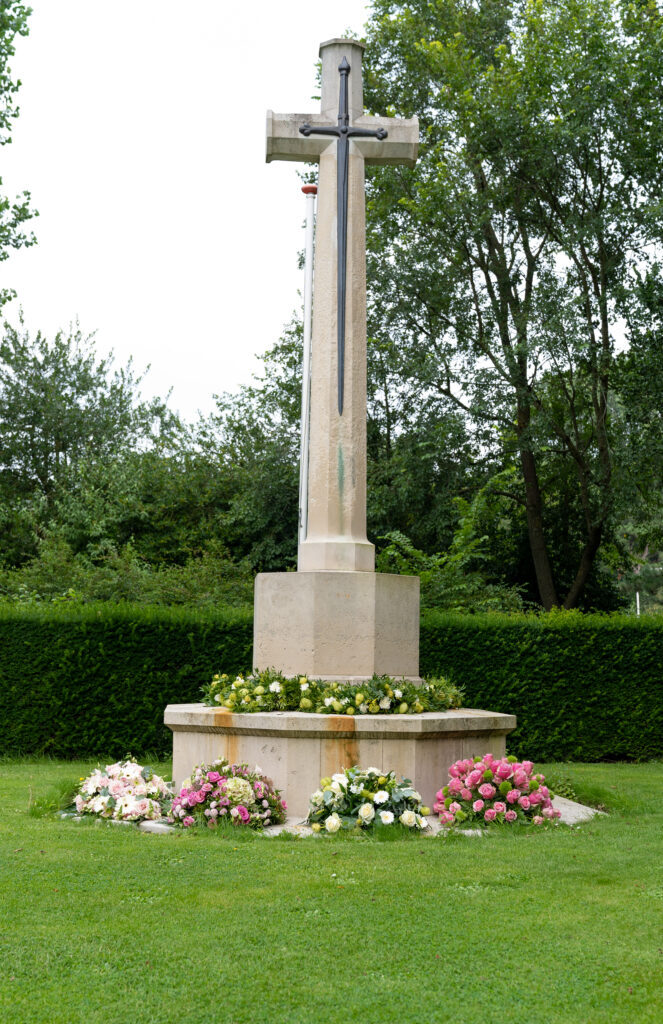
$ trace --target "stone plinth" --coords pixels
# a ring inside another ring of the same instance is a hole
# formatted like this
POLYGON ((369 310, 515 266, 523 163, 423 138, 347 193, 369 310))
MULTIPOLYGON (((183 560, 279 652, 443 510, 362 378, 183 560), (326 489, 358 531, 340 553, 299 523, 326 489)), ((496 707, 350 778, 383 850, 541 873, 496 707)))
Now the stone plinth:
POLYGON ((447 780, 447 769, 456 759, 491 752, 496 758, 505 754, 505 736, 517 726, 515 716, 480 710, 466 709, 416 715, 369 715, 363 716, 329 715, 283 712, 236 714, 198 704, 183 704, 166 707, 164 722, 173 732, 173 778, 178 787, 194 766, 224 757, 233 763, 257 764, 285 795, 290 815, 306 817, 309 797, 318 788, 320 778, 354 765, 390 770, 411 779, 427 804, 432 807, 436 792, 447 780))
POLYGON ((419 655, 419 578, 366 572, 301 572, 258 574, 255 583, 253 667, 257 669, 276 668, 287 676, 307 675, 313 678, 363 680, 376 673, 417 680, 419 655))

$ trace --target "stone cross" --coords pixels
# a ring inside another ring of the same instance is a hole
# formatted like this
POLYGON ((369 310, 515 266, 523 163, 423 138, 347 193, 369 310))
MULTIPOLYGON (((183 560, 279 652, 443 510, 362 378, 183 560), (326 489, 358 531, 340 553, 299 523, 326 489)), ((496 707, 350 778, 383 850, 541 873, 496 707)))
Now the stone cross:
POLYGON ((311 408, 307 537, 299 544, 298 571, 345 570, 374 571, 374 549, 366 534, 366 318, 365 223, 364 164, 415 164, 418 145, 418 119, 373 118, 364 116, 361 64, 364 46, 356 40, 333 39, 321 44, 322 73, 321 112, 317 114, 267 114, 267 163, 275 159, 319 162, 318 201, 315 254, 311 372, 311 408))

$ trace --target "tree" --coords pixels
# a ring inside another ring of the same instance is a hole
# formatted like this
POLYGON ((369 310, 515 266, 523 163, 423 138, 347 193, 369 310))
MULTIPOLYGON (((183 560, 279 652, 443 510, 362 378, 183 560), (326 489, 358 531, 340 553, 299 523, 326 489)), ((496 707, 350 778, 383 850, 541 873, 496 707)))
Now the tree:
MULTIPOLYGON (((25 36, 29 33, 27 23, 30 9, 16 0, 0 0, 0 145, 10 144, 12 122, 18 115, 19 111, 15 104, 15 97, 21 83, 12 79, 9 63, 15 52, 14 43, 16 36, 25 36)), ((35 243, 34 235, 24 232, 22 225, 34 215, 30 209, 30 194, 25 190, 19 197, 12 199, 0 193, 0 261, 7 260, 11 250, 35 243)), ((0 307, 15 295, 11 289, 2 288, 0 292, 0 307)), ((3 182, 0 177, 0 189, 3 182)))
MULTIPOLYGON (((114 371, 112 355, 98 360, 92 338, 83 336, 78 325, 67 334, 58 333, 53 341, 6 326, 4 338, 0 342, 0 525, 4 557, 16 562, 33 553, 38 536, 62 513, 62 505, 78 504, 78 516, 88 515, 88 533, 98 531, 99 524, 89 519, 96 507, 99 516, 107 517, 86 476, 93 479, 108 473, 108 468, 130 453, 167 445, 181 427, 160 398, 141 402, 138 391, 142 378, 134 374, 131 364, 114 371), (28 526, 33 541, 21 553, 17 548, 17 533, 23 537, 28 526)), ((116 492, 120 485, 113 481, 112 487, 116 492)))
POLYGON ((573 607, 580 601, 601 544, 612 529, 616 486, 612 414, 616 340, 627 304, 637 301, 636 282, 661 244, 663 26, 655 3, 631 4, 608 0, 559 0, 555 5, 519 0, 412 0, 408 3, 375 0, 367 37, 367 100, 374 113, 421 116, 421 156, 415 169, 373 168, 369 183, 369 277, 372 295, 371 332, 390 346, 395 371, 414 385, 420 403, 436 395, 465 412, 484 451, 507 466, 515 459, 519 474, 504 496, 524 509, 531 555, 542 605, 573 607), (572 532, 579 540, 571 579, 557 578, 551 553, 551 509, 541 476, 561 477, 573 469, 576 492, 572 532))

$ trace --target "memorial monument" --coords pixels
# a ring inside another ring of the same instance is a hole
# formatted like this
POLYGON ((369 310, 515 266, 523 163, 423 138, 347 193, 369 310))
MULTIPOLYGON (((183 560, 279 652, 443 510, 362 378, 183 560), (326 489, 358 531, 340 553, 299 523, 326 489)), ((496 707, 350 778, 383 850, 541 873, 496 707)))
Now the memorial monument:
MULTIPOLYGON (((275 668, 288 675, 361 682, 375 674, 419 680, 419 578, 374 573, 374 549, 366 534, 366 387, 365 164, 414 164, 417 156, 418 119, 368 118, 363 111, 361 64, 364 46, 356 40, 333 39, 321 44, 322 76, 320 113, 267 114, 267 160, 318 161, 318 207, 314 272, 307 533, 299 545, 296 573, 258 574, 255 587, 253 668, 275 668)), ((516 726, 513 716, 466 709, 438 713, 356 716, 274 712, 243 715, 200 705, 173 705, 166 708, 165 721, 174 733, 173 777, 178 784, 194 765, 221 757, 258 764, 285 793, 291 811, 303 817, 319 778, 355 764, 378 766, 412 778, 428 804, 455 759, 489 750, 498 757, 505 752, 505 735, 516 726)))

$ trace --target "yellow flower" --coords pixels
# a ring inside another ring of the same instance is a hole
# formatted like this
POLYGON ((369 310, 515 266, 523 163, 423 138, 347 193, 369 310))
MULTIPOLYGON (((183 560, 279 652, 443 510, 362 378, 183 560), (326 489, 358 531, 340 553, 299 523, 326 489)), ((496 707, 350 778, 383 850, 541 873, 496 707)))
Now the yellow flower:
POLYGON ((352 706, 348 706, 346 709, 346 714, 349 715, 354 715, 355 711, 355 710, 352 706))
POLYGON ((369 712, 374 714, 379 712, 379 706, 377 702, 378 701, 373 700, 369 705, 369 712))
POLYGON ((313 823, 311 827, 313 832, 315 833, 319 833, 321 831, 321 827, 320 823, 313 823))
POLYGON ((386 784, 387 780, 387 778, 381 775, 378 779, 378 785, 382 786, 386 784))
POLYGON ((431 814, 430 809, 428 806, 422 805, 420 812, 422 816, 427 816, 431 814))
POLYGON ((358 708, 362 703, 364 703, 365 698, 363 693, 361 692, 360 692, 356 694, 355 699, 355 703, 358 708))

